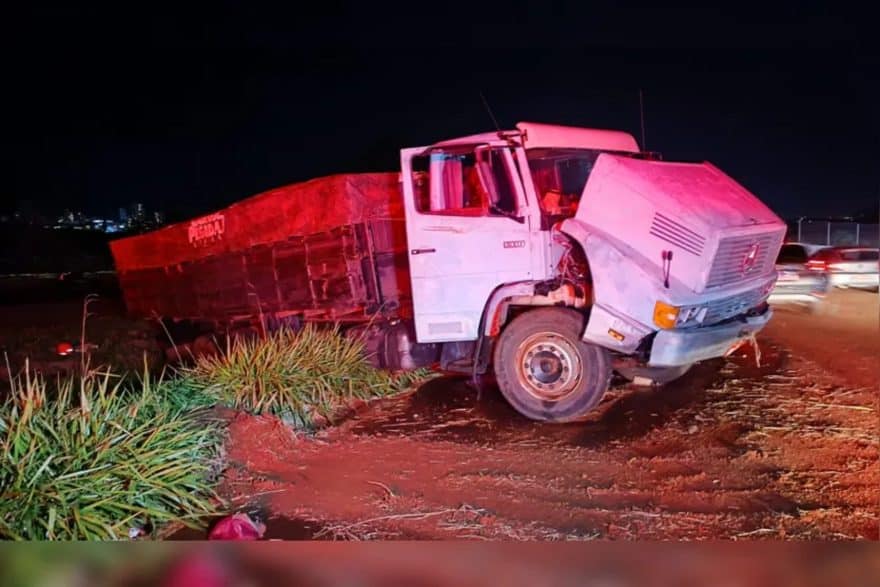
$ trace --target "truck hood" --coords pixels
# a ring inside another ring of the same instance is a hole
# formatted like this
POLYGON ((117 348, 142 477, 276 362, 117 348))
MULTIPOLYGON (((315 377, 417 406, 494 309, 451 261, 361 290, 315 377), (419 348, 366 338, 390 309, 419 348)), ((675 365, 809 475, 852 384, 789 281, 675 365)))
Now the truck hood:
POLYGON ((649 263, 662 267, 664 256, 671 252, 672 257, 668 264, 670 277, 695 292, 737 284, 743 281, 771 273, 786 230, 784 222, 756 197, 731 178, 709 163, 680 163, 643 160, 603 153, 597 160, 586 185, 575 217, 588 231, 602 234, 641 256, 649 263))

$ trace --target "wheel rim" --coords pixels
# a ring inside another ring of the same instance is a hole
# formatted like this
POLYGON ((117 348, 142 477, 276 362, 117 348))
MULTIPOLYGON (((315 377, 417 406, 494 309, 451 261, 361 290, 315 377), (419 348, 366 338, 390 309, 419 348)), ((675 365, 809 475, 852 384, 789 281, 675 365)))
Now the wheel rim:
POLYGON ((574 391, 581 379, 581 368, 580 357, 575 346, 567 339, 551 332, 542 332, 531 335, 520 344, 517 350, 517 373, 520 385, 531 395, 542 401, 560 401, 574 391))

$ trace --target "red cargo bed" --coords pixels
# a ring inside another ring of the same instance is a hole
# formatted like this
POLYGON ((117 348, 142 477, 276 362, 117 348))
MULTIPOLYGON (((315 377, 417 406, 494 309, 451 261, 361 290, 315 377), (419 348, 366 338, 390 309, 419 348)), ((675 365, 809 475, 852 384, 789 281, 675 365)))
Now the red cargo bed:
POLYGON ((223 321, 249 316, 302 314, 315 319, 361 318, 380 308, 396 308, 409 299, 409 278, 406 266, 406 243, 402 201, 397 173, 335 175, 270 190, 208 215, 141 235, 112 241, 111 249, 128 309, 133 315, 223 321))

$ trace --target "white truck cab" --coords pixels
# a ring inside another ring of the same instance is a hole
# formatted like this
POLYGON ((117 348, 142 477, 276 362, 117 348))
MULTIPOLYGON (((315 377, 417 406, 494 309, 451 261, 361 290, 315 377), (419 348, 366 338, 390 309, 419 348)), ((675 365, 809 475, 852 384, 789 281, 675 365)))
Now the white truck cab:
POLYGON ((612 372, 664 382, 684 372, 691 364, 720 356, 761 329, 772 315, 766 300, 776 280, 774 263, 785 234, 785 224, 757 198, 710 163, 667 163, 641 151, 631 135, 621 132, 521 122, 515 130, 481 134, 401 151, 402 181, 416 340, 420 343, 443 343, 443 366, 482 373, 492 364, 502 393, 525 416, 538 420, 567 421, 583 417, 598 403, 608 386, 612 372))

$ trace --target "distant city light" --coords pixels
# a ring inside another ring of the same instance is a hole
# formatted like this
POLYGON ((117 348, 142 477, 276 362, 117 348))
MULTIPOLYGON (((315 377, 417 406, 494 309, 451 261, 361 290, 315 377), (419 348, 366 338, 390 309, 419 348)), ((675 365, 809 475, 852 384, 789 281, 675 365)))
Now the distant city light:
POLYGON ((66 210, 53 221, 39 218, 39 215, 31 214, 24 215, 20 212, 0 216, 0 223, 4 224, 8 223, 25 224, 55 230, 84 230, 108 233, 141 232, 155 228, 164 224, 165 216, 162 211, 148 211, 143 203, 134 203, 129 208, 118 208, 118 219, 88 215, 80 211, 66 210))

